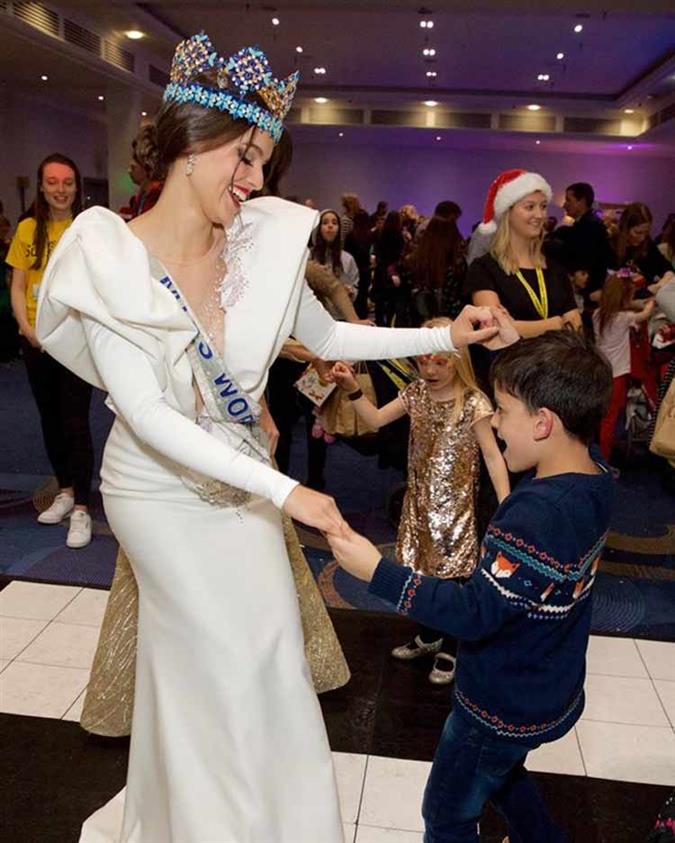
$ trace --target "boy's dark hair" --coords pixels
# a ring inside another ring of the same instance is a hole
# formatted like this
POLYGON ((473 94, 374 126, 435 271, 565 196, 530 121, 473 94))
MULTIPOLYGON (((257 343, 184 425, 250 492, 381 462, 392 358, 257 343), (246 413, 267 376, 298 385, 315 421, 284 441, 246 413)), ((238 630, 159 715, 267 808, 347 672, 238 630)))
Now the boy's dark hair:
POLYGON ((532 413, 544 407, 558 415, 567 433, 588 444, 593 438, 608 407, 612 389, 612 369, 607 359, 588 342, 580 332, 569 330, 551 331, 537 337, 521 340, 502 351, 492 365, 490 374, 492 385, 521 400, 532 413))
POLYGON ((568 186, 567 190, 573 193, 573 194, 577 200, 585 200, 588 208, 592 208, 595 198, 594 188, 588 183, 580 182, 578 183, 574 183, 568 186))

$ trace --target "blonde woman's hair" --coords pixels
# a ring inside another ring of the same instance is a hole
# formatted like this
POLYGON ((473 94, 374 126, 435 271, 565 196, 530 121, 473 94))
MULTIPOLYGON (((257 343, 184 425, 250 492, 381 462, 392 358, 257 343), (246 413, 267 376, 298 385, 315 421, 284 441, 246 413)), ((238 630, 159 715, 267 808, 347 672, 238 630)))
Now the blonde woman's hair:
MULTIPOLYGON (((462 414, 467 398, 474 392, 480 392, 467 346, 453 353, 456 379, 454 384, 455 388, 456 398, 451 417, 452 422, 456 422, 462 414)), ((424 322, 421 326, 426 328, 449 327, 453 324, 449 317, 436 317, 424 322)))
MULTIPOLYGON (((511 208, 501 216, 491 245, 490 252, 502 269, 508 275, 513 275, 519 268, 518 261, 512 250, 511 243, 510 218, 511 208)), ((535 267, 542 267, 544 262, 542 247, 545 231, 543 227, 540 235, 531 243, 531 257, 535 267)))

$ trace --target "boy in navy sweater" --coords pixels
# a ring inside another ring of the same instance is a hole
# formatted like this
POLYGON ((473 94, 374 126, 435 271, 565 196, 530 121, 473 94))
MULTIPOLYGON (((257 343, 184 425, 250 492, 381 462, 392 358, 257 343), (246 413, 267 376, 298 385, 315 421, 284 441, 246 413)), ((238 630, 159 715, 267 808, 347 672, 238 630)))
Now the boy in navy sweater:
POLYGON ((576 333, 558 331, 521 341, 501 352, 491 369, 497 406, 492 425, 506 445, 504 457, 511 472, 529 472, 497 510, 482 542, 480 564, 466 585, 424 576, 382 557, 374 545, 351 530, 329 538, 338 563, 354 576, 370 582, 369 591, 395 605, 399 613, 460 639, 453 707, 438 746, 424 798, 425 843, 479 843, 478 819, 486 802, 491 801, 508 821, 509 843, 557 843, 567 838, 553 822, 524 763, 529 750, 565 735, 579 718, 584 706, 585 656, 590 628, 592 589, 609 524, 613 493, 611 474, 589 453, 589 444, 604 414, 613 385, 610 365, 576 333))

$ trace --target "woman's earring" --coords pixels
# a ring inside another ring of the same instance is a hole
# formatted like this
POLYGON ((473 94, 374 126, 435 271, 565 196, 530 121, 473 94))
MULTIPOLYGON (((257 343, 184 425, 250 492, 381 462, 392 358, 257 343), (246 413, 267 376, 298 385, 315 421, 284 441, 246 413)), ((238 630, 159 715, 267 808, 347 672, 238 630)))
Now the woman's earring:
POLYGON ((196 158, 195 154, 192 153, 188 155, 187 160, 185 171, 186 175, 190 177, 194 169, 196 158))

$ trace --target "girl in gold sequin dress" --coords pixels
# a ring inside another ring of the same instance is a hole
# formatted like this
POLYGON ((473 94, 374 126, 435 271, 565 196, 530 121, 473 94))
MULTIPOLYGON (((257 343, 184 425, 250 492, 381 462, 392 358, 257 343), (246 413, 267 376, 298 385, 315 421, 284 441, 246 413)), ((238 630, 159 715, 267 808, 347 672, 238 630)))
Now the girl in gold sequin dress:
MULTIPOLYGON (((355 411, 370 427, 379 428, 409 413, 411 422, 408 461, 408 478, 397 542, 397 560, 424 575, 465 580, 473 573, 478 557, 478 545, 475 520, 475 503, 479 469, 478 452, 482 452, 500 504, 509 493, 508 472, 491 427, 492 406, 486 396, 478 390, 468 354, 455 355, 445 354, 424 355, 416 358, 420 378, 404 389, 395 400, 378 409, 361 392, 350 368, 345 363, 337 363, 333 370, 336 380, 354 402, 355 411)), ((394 649, 391 654, 398 659, 411 660, 427 654, 436 655, 429 679, 433 684, 447 684, 453 680, 455 667, 455 643, 434 630, 420 626, 414 640, 394 649)), ((449 319, 439 318, 425 322, 425 328, 451 324, 449 319)))

